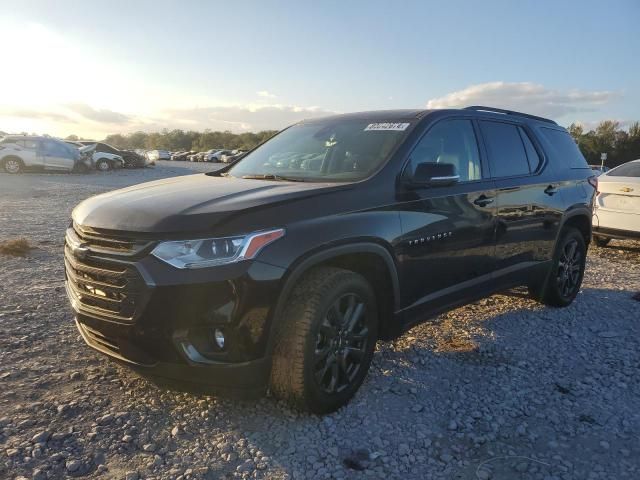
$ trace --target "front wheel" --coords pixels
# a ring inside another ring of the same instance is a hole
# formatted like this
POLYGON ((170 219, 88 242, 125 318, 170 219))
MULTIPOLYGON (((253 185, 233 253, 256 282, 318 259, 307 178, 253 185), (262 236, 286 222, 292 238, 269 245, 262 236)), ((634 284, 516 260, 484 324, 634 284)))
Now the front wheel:
POLYGON ((544 304, 557 307, 565 307, 572 303, 579 291, 582 283, 586 262, 586 245, 581 232, 572 227, 566 227, 562 232, 555 251, 551 267, 547 278, 539 293, 535 296, 544 304))
POLYGON ((105 159, 99 159, 96 163, 96 169, 99 171, 105 172, 110 170, 111 169, 111 165, 109 161, 105 159))
POLYGON ((354 272, 334 267, 319 267, 307 273, 291 294, 276 333, 277 343, 274 351, 271 376, 271 391, 297 408, 319 414, 331 412, 346 404, 354 395, 366 377, 372 358, 377 338, 378 312, 373 289, 364 277, 354 272))
POLYGON ((594 236, 594 240, 597 246, 601 247, 605 247, 610 243, 611 239, 612 238, 599 236, 594 236))

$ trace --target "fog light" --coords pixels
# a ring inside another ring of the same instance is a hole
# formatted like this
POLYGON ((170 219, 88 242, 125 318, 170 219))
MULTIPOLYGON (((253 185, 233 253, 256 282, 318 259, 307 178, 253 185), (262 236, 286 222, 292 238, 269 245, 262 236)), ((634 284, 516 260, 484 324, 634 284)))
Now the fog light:
POLYGON ((220 349, 224 349, 225 343, 225 337, 223 332, 219 329, 215 329, 214 334, 214 338, 217 345, 220 349))

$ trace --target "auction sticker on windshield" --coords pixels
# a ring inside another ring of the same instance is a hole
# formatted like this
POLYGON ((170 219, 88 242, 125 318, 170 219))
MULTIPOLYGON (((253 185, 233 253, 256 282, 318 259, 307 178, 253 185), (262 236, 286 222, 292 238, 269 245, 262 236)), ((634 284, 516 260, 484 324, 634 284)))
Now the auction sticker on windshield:
POLYGON ((379 130, 386 131, 405 131, 410 124, 408 123, 372 123, 367 126, 363 131, 381 131, 379 130))

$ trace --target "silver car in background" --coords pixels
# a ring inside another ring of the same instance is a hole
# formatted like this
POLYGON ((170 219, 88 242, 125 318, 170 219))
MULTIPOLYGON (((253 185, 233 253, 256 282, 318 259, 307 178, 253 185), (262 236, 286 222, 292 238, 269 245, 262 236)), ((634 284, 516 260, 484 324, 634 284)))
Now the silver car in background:
POLYGON ((39 169, 57 171, 71 171, 85 170, 90 167, 90 158, 84 155, 76 148, 60 140, 48 137, 23 135, 8 135, 0 140, 0 168, 7 173, 16 174, 28 169, 39 169))

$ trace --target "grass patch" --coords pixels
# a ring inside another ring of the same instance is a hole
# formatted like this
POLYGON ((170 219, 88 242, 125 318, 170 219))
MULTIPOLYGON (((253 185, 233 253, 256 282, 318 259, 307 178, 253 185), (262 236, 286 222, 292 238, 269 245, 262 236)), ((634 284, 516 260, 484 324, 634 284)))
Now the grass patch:
POLYGON ((33 249, 28 240, 24 238, 15 239, 0 241, 0 254, 11 256, 16 256, 23 257, 33 249))
POLYGON ((472 352, 477 350, 478 346, 475 342, 464 338, 455 337, 451 338, 446 338, 438 340, 438 350, 442 352, 472 352))

